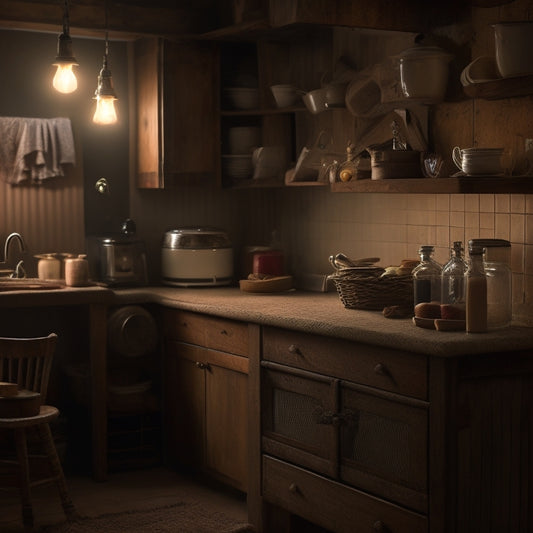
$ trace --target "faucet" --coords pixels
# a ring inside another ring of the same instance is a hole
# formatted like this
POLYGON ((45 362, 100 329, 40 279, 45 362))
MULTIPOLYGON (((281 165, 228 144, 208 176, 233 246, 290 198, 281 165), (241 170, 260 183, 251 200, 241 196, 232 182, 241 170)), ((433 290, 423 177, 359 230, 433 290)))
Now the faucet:
MULTIPOLYGON (((9 255, 10 245, 13 240, 18 241, 20 253, 26 251, 24 240, 20 234, 15 231, 7 236, 4 245, 4 253, 3 262, 0 262, 0 265, 8 265, 9 259, 9 255)), ((25 273, 23 267, 23 261, 18 261, 16 266, 11 275, 11 277, 25 277, 25 273)))

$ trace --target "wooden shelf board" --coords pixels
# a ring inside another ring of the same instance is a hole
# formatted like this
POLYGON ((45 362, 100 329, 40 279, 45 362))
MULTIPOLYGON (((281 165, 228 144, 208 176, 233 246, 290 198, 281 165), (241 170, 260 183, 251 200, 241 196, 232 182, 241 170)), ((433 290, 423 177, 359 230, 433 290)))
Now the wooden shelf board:
POLYGON ((247 40, 257 38, 266 31, 271 31, 272 27, 267 19, 259 19, 257 20, 247 21, 234 25, 216 29, 206 33, 200 34, 202 39, 217 40, 232 39, 230 40, 241 39, 247 40))
POLYGON ((325 182, 312 181, 304 181, 306 182, 298 181, 294 181, 292 182, 286 182, 285 185, 289 187, 296 187, 300 186, 301 187, 310 187, 308 186, 315 187, 319 186, 323 187, 329 185, 329 184, 325 182))
POLYGON ((265 179, 257 179, 249 178, 251 179, 233 180, 229 177, 227 183, 226 181, 224 187, 235 189, 263 188, 283 187, 284 183, 279 178, 265 179))
POLYGON ((533 94, 533 75, 527 76, 508 78, 504 78, 486 82, 473 84, 462 87, 465 94, 472 98, 489 99, 498 99, 529 95, 533 94))
POLYGON ((529 194, 533 193, 533 177, 526 176, 512 177, 481 177, 435 178, 417 178, 370 180, 357 180, 345 183, 337 182, 331 185, 332 192, 388 193, 446 193, 450 194, 461 193, 494 194, 514 193, 529 194))
POLYGON ((279 108, 251 109, 249 110, 221 110, 221 116, 248 116, 271 115, 288 114, 292 113, 297 112, 307 111, 307 108, 298 106, 293 107, 279 108))

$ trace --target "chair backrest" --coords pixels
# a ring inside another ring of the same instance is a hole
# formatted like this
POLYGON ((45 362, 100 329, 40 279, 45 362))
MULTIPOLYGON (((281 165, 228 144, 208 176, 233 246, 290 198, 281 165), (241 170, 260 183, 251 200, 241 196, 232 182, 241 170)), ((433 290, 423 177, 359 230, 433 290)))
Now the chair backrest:
POLYGON ((43 403, 46 398, 52 361, 57 341, 57 334, 52 333, 46 337, 16 338, 0 337, 0 381, 17 383, 20 389, 25 389, 40 393, 43 403))

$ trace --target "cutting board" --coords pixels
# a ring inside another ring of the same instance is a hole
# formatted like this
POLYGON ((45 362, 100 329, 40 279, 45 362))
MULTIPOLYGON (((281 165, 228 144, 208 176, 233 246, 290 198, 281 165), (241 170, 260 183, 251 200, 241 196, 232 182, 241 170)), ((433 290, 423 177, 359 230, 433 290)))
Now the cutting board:
POLYGON ((273 278, 257 280, 244 279, 239 282, 241 291, 257 293, 267 293, 284 292, 293 288, 293 280, 292 276, 279 276, 273 278))

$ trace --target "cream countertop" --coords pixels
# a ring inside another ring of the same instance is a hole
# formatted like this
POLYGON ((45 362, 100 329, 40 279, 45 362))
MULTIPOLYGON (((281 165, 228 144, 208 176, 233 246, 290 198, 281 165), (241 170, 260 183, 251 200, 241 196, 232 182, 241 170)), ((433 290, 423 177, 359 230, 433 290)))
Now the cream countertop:
POLYGON ((447 356, 533 349, 533 328, 514 326, 503 330, 481 334, 467 334, 463 332, 443 332, 423 329, 415 326, 410 319, 387 319, 378 311, 370 311, 346 309, 336 293, 325 293, 294 291, 274 294, 247 293, 233 287, 207 288, 186 288, 153 286, 149 287, 114 290, 114 305, 141 303, 156 303, 165 306, 245 321, 356 341, 386 347, 432 355, 447 356))

